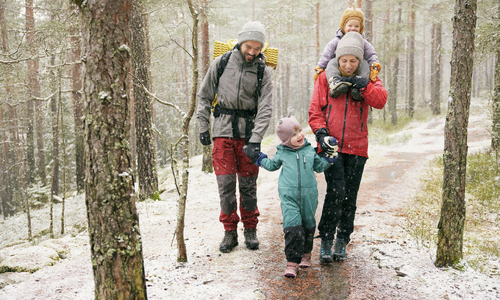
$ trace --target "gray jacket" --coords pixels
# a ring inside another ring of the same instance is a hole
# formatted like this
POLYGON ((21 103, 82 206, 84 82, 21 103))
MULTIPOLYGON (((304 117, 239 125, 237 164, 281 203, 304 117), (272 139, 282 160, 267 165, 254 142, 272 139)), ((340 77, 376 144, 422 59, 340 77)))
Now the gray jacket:
MULTIPOLYGON (((246 63, 240 50, 234 49, 224 71, 219 80, 217 96, 218 104, 227 109, 252 110, 258 103, 258 109, 254 120, 255 124, 252 131, 252 135, 249 142, 254 143, 260 143, 267 131, 272 114, 272 93, 273 87, 270 70, 266 67, 263 78, 260 97, 257 96, 257 72, 259 56, 250 63, 246 63)), ((197 117, 200 127, 200 133, 208 131, 208 127, 211 111, 211 105, 215 95, 215 88, 218 68, 221 56, 219 56, 212 63, 203 81, 198 94, 199 101, 197 111, 197 117)), ((215 118, 212 128, 212 137, 233 137, 232 131, 231 116, 222 113, 219 117, 215 118)), ((239 118, 239 130, 243 139, 245 130, 245 118, 239 118)))

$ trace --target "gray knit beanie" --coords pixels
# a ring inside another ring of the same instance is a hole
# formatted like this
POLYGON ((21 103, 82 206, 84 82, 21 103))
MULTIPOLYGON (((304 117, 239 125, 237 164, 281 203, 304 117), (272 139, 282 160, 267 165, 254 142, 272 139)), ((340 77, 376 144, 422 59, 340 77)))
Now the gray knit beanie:
POLYGON ((295 148, 291 145, 290 141, 294 134, 302 129, 302 128, 299 122, 293 116, 289 116, 283 118, 279 120, 276 128, 276 132, 278 136, 282 142, 282 145, 292 148, 295 148))
POLYGON ((364 41, 362 35, 357 32, 352 31, 346 33, 339 42, 336 51, 335 55, 338 62, 341 56, 348 55, 352 55, 356 57, 361 62, 364 58, 364 41))
POLYGON ((266 34, 265 29, 263 24, 258 21, 248 21, 243 27, 242 31, 238 33, 238 44, 242 45, 241 44, 246 41, 256 41, 261 43, 263 48, 266 40, 266 34))

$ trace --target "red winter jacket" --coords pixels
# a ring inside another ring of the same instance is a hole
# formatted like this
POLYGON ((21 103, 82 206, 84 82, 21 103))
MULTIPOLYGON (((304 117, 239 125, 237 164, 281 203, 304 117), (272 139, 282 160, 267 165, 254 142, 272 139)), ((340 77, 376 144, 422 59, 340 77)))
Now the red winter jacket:
POLYGON ((387 102, 387 92, 383 86, 381 81, 378 77, 374 84, 371 80, 362 95, 365 101, 357 101, 352 99, 349 92, 336 98, 329 97, 329 85, 324 72, 319 75, 315 83, 309 110, 309 125, 314 133, 321 128, 327 128, 330 136, 337 138, 339 146, 338 151, 342 153, 368 157, 368 130, 367 126, 368 110, 370 106, 381 110, 387 102))

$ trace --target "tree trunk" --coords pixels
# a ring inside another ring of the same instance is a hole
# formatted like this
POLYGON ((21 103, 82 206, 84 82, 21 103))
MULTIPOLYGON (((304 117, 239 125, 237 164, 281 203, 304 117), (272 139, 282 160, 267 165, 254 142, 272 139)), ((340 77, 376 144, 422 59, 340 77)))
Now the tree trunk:
MULTIPOLYGON (((209 29, 209 25, 208 20, 205 11, 208 8, 204 7, 201 11, 200 15, 201 29, 201 44, 202 52, 201 56, 202 60, 202 78, 204 78, 208 71, 210 64, 210 56, 209 29)), ((214 172, 213 168, 212 159, 212 144, 201 147, 203 148, 202 166, 202 172, 212 173, 214 172)), ((206 6, 206 0, 202 0, 202 6, 206 6)), ((211 130, 210 127, 211 127, 209 122, 209 131, 211 130)))
MULTIPOLYGON (((397 106, 398 86, 399 64, 399 57, 401 38, 400 38, 399 29, 396 35, 395 45, 393 57, 394 55, 394 62, 392 70, 391 81, 389 95, 388 100, 389 104, 389 108, 391 115, 391 124, 396 126, 397 122, 397 106)), ((402 18, 402 12, 401 5, 399 2, 398 15, 398 27, 402 26, 401 25, 402 18)))
MULTIPOLYGON (((440 98, 441 72, 440 68, 441 62, 441 54, 440 50, 441 42, 441 23, 435 23, 432 27, 432 36, 431 59, 431 105, 432 111, 434 115, 440 115, 440 98)), ((437 9, 437 7, 434 8, 437 9)))
MULTIPOLYGON (((28 149, 33 145, 33 152, 34 150, 34 144, 33 127, 36 128, 37 151, 38 161, 37 160, 38 175, 42 184, 46 186, 45 157, 43 123, 43 117, 42 106, 39 100, 33 101, 31 97, 40 97, 39 67, 39 63, 38 59, 32 59, 27 62, 28 68, 28 92, 30 99, 27 100, 34 108, 34 116, 30 114, 28 121, 28 125, 32 129, 28 128, 28 134, 32 135, 31 140, 28 138, 28 149), (35 122, 36 126, 32 123, 35 122)), ((25 0, 26 8, 26 37, 28 44, 31 49, 35 49, 35 24, 33 4, 33 0, 25 0)), ((34 168, 34 153, 32 158, 30 152, 28 158, 28 163, 33 165, 30 169, 34 168)))
POLYGON ((182 177, 182 184, 179 202, 179 208, 176 231, 176 236, 178 251, 177 262, 187 262, 187 253, 184 238, 184 226, 185 211, 188 188, 188 172, 190 155, 189 154, 189 125, 195 110, 198 79, 198 27, 199 17, 198 13, 199 9, 194 8, 191 0, 187 0, 187 1, 193 21, 192 34, 192 90, 189 105, 189 109, 186 115, 183 119, 182 132, 183 132, 182 153, 183 164, 182 177))
POLYGON ((141 199, 145 199, 158 190, 158 178, 156 168, 156 153, 154 145, 154 132, 152 128, 152 116, 150 100, 145 90, 140 86, 143 85, 149 90, 150 86, 147 57, 145 28, 143 10, 141 2, 135 1, 134 3, 131 24, 132 34, 133 38, 132 43, 132 65, 134 77, 133 82, 134 82, 135 120, 137 166, 140 194, 141 199))
POLYGON ((320 17, 319 13, 320 9, 320 4, 319 1, 316 5, 316 60, 318 60, 320 56, 320 17))
POLYGON ((58 181, 58 174, 58 162, 59 159, 58 154, 58 150, 56 152, 56 144, 58 149, 59 140, 59 109, 54 96, 51 100, 52 112, 56 111, 55 120, 55 124, 53 125, 53 129, 54 159, 54 164, 53 169, 51 189, 50 198, 50 221, 49 230, 50 238, 54 238, 53 223, 54 223, 53 210, 53 202, 54 194, 57 194, 56 189, 56 185, 58 181))
POLYGON ((448 109, 445 128, 445 142, 443 158, 444 167, 443 178, 443 201, 440 220, 438 226, 438 243, 435 265, 440 266, 450 266, 458 263, 462 256, 464 224, 466 215, 465 196, 466 165, 467 153, 467 138, 470 102, 471 81, 473 66, 474 42, 475 35, 477 0, 456 0, 453 21, 453 42, 451 66, 450 92, 448 98, 448 109))
POLYGON ((0 125, 2 136, 3 151, 0 150, 0 198, 1 204, 0 202, 1 207, 0 209, 3 216, 7 219, 8 213, 7 214, 8 206, 8 201, 7 197, 9 190, 9 186, 10 180, 7 179, 8 177, 10 167, 8 165, 8 157, 7 140, 7 136, 5 130, 4 113, 3 108, 0 104, 0 125))
POLYGON ((441 89, 442 67, 442 56, 441 52, 442 34, 442 24, 441 22, 437 24, 436 29, 436 45, 437 43, 436 52, 436 79, 435 90, 436 88, 435 97, 435 115, 439 115, 441 112, 440 106, 441 98, 441 89))
MULTIPOLYGON (((59 152, 59 144, 57 136, 58 134, 58 124, 59 118, 57 117, 59 112, 57 101, 58 101, 56 96, 53 96, 50 101, 52 120, 53 147, 53 162, 54 160, 53 170, 52 187, 51 185, 52 194, 59 195, 59 162, 58 158, 59 152)), ((55 91, 58 80, 55 78, 54 67, 51 68, 52 86, 55 91)), ((55 56, 51 56, 51 65, 54 66, 55 64, 55 56)))
POLYGON ((411 0, 410 7, 410 32, 408 50, 408 57, 409 61, 408 63, 409 71, 408 69, 409 74, 408 87, 408 113, 411 119, 413 118, 415 107, 414 79, 415 71, 415 56, 414 58, 415 50, 415 15, 414 0, 411 0))
MULTIPOLYGON (((81 64, 77 63, 81 58, 81 37, 78 31, 78 27, 70 28, 71 34, 70 42, 72 47, 71 56, 72 61, 74 64, 69 67, 71 71, 72 96, 72 100, 74 120, 74 125, 75 137, 74 139, 76 171, 76 186, 78 194, 84 190, 85 169, 84 148, 84 127, 82 118, 83 114, 82 80, 81 64)), ((77 13, 79 19, 81 18, 77 13)))
POLYGON ((66 155, 65 146, 64 123, 64 116, 62 104, 62 99, 60 89, 59 90, 59 107, 61 118, 61 122, 62 144, 62 155, 63 159, 62 166, 63 188, 62 193, 62 197, 61 220, 61 235, 64 235, 65 231, 65 208, 66 186, 66 155))
POLYGON ((83 46, 86 59, 84 76, 85 158, 87 164, 85 170, 85 194, 95 288, 95 299, 147 299, 144 266, 142 255, 142 245, 139 228, 139 218, 136 210, 134 190, 134 179, 131 174, 130 125, 129 73, 131 66, 131 35, 129 22, 132 17, 132 0, 101 1, 91 0, 78 3, 81 7, 83 46))
MULTIPOLYGON (((35 157, 34 151, 35 147, 34 141, 35 141, 34 135, 35 111, 34 113, 35 102, 31 97, 33 90, 33 82, 32 80, 35 75, 34 64, 34 60, 27 60, 28 76, 28 95, 26 115, 26 157, 28 170, 27 173, 27 185, 34 183, 36 170, 35 157)), ((28 48, 35 48, 32 44, 34 41, 34 25, 33 4, 33 0, 25 0, 27 41, 32 45, 28 48)))
MULTIPOLYGON (((373 21, 372 8, 373 0, 369 0, 365 1, 365 26, 364 33, 365 37, 368 42, 373 43, 373 21)), ((372 111, 370 108, 368 111, 368 124, 372 124, 373 121, 372 116, 372 111)))
MULTIPOLYGON (((493 106, 492 125, 492 139, 491 146, 497 153, 500 152, 500 49, 497 49, 495 56, 495 64, 494 87, 493 106)), ((500 5, 499 8, 500 11, 500 5)))

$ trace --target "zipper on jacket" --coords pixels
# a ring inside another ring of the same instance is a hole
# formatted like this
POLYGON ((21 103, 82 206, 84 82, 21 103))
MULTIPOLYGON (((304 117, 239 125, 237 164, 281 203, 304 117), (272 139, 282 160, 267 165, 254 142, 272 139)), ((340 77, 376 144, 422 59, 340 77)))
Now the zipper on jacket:
POLYGON ((328 127, 329 118, 331 113, 332 106, 330 103, 328 113, 326 121, 326 126, 328 127))
POLYGON ((339 150, 339 152, 342 152, 344 141, 343 143, 344 139, 346 126, 347 115, 348 109, 348 105, 349 93, 346 93, 346 97, 344 117, 343 127, 342 138, 342 142, 341 146, 339 150))
POLYGON ((297 161, 298 179, 298 200, 300 204, 301 198, 301 180, 300 163, 300 157, 298 151, 296 151, 297 161))
POLYGON ((362 120, 363 114, 363 108, 361 107, 359 108, 360 112, 360 116, 361 128, 361 132, 363 132, 363 121, 362 123, 363 118, 362 120))
POLYGON ((240 96, 241 82, 243 74, 244 66, 243 64, 241 67, 239 81, 238 85, 237 100, 237 108, 239 111, 240 107, 240 96))
POLYGON ((306 169, 306 160, 304 155, 303 158, 304 172, 306 169))

